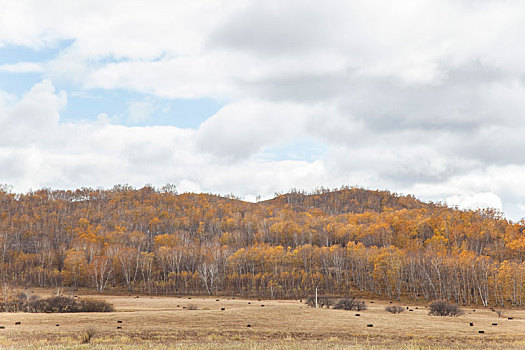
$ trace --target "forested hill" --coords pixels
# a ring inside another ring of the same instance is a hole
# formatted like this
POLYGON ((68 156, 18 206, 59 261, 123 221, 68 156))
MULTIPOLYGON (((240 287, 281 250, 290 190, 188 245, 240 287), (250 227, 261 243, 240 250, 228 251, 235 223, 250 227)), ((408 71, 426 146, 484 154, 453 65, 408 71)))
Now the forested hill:
POLYGON ((384 191, 344 188, 334 191, 320 190, 310 194, 293 191, 270 200, 257 203, 244 202, 235 198, 204 194, 176 194, 172 187, 135 189, 125 186, 117 186, 110 190, 81 189, 74 191, 41 190, 25 194, 15 194, 0 190, 0 265, 2 282, 23 286, 39 286, 92 287, 101 292, 111 289, 125 289, 148 293, 185 293, 234 294, 280 298, 306 296, 318 286, 322 293, 342 295, 362 294, 387 298, 452 299, 461 303, 507 303, 521 305, 525 294, 525 223, 511 223, 492 211, 462 211, 431 203, 424 203, 411 196, 400 196, 384 191))
POLYGON ((420 201, 411 196, 401 196, 393 194, 388 191, 375 191, 358 188, 344 188, 340 190, 319 190, 312 194, 306 194, 303 192, 293 191, 265 202, 270 204, 283 206, 290 205, 293 210, 307 212, 315 208, 322 210, 326 214, 363 213, 369 211, 374 212, 378 212, 405 209, 415 209, 428 208, 432 205, 420 201))

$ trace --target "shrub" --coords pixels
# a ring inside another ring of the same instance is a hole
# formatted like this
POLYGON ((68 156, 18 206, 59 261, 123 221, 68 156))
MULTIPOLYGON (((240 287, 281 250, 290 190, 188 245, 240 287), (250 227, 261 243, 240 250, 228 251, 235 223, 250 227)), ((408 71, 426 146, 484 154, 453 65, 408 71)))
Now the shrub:
POLYGON ((395 314, 398 314, 404 311, 405 309, 404 307, 397 305, 390 305, 392 306, 387 306, 385 309, 385 311, 395 314))
POLYGON ((434 316, 459 316, 463 314, 463 312, 457 305, 447 301, 443 300, 439 300, 432 302, 429 306, 430 312, 429 310, 429 315, 434 316))
POLYGON ((62 296, 58 296, 42 299, 35 296, 28 297, 22 293, 15 298, 0 303, 0 310, 7 312, 20 312, 20 311, 32 313, 62 313, 85 312, 109 312, 113 311, 113 307, 108 303, 104 301, 91 299, 85 300, 75 300, 75 299, 62 296))
MULTIPOLYGON (((318 307, 322 308, 325 307, 330 308, 334 303, 334 302, 333 298, 328 297, 324 296, 318 296, 318 307)), ((309 296, 307 299, 306 304, 312 307, 316 306, 315 300, 315 296, 309 296)))
POLYGON ((87 300, 80 300, 78 303, 80 307, 80 311, 78 312, 113 312, 114 310, 113 306, 105 301, 101 300, 89 299, 87 300))
POLYGON ((81 343, 84 344, 88 344, 94 335, 97 333, 95 328, 92 326, 88 326, 82 334, 81 339, 81 343))
POLYGON ((341 299, 335 304, 334 309, 347 310, 353 310, 357 311, 366 310, 365 302, 357 300, 354 298, 350 298, 352 299, 341 299))

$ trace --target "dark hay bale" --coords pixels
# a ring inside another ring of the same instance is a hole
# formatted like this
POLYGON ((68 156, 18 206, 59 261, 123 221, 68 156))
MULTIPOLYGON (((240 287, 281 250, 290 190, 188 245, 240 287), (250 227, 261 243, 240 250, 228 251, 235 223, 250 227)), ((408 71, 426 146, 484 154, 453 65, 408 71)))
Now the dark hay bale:
POLYGON ((249 325, 248 323, 247 327, 251 327, 250 323, 249 325))
POLYGON ((479 330, 478 333, 482 334, 485 332, 483 330, 479 330))
POLYGON ((251 304, 251 302, 248 302, 248 304, 251 304))
POLYGON ((191 299, 191 297, 188 297, 188 299, 191 299))
POLYGON ((59 327, 61 325, 57 324, 56 323, 56 327, 59 327))
POLYGON ((122 320, 118 320, 118 321, 116 322, 120 324, 124 322, 122 320))
POLYGON ((418 309, 418 307, 414 308, 417 309, 418 309))
POLYGON ((475 325, 473 324, 475 323, 471 322, 469 324, 471 327, 475 325))
POLYGON ((409 312, 413 312, 414 310, 413 309, 409 309, 409 312))
POLYGON ((21 325, 21 323, 22 322, 19 321, 15 322, 15 325, 21 325))
POLYGON ((122 329, 122 327, 120 326, 115 327, 118 329, 122 329))
POLYGON ((264 307, 266 305, 262 304, 261 307, 264 307))
POLYGON ((183 308, 184 309, 186 309, 185 305, 183 308))
POLYGON ((360 314, 358 313, 356 313, 355 316, 360 316, 360 314))
POLYGON ((370 301, 370 303, 374 303, 374 301, 370 301))
POLYGON ((258 299, 258 301, 261 301, 261 299, 258 299))
POLYGON ((391 301, 388 303, 392 304, 394 302, 391 301))
POLYGON ((367 324, 367 327, 373 327, 373 324, 367 324))
POLYGON ((508 320, 512 320, 514 318, 512 317, 508 317, 508 320))
POLYGON ((0 329, 5 329, 5 326, 0 326, 0 329))
POLYGON ((134 297, 137 298, 139 298, 139 296, 134 297))
POLYGON ((222 309, 221 307, 221 311, 225 311, 225 310, 224 306, 222 309))
POLYGON ((216 302, 219 302, 221 300, 217 299, 216 298, 216 302))
POLYGON ((497 323, 492 323, 492 326, 497 326, 499 324, 497 323))
POLYGON ((407 305, 406 309, 409 310, 409 307, 407 305))

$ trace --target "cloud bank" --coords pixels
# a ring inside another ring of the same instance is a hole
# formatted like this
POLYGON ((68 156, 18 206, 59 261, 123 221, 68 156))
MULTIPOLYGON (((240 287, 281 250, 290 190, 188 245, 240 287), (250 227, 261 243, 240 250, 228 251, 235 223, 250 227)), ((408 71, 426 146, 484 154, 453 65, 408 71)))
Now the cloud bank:
POLYGON ((134 185, 174 183, 181 190, 235 193, 250 199, 294 188, 333 187, 348 184, 414 194, 423 199, 447 202, 462 208, 495 207, 516 220, 525 216, 525 71, 524 60, 525 4, 519 1, 406 1, 400 4, 387 1, 271 1, 193 1, 188 3, 153 1, 147 4, 132 1, 100 2, 7 2, 0 18, 0 48, 15 45, 38 50, 58 46, 56 56, 33 62, 25 60, 0 64, 0 70, 12 74, 38 73, 41 79, 21 97, 6 91, 0 94, 0 181, 13 184, 16 190, 43 187, 109 186, 120 182, 134 185), (60 117, 72 88, 79 91, 125 89, 145 96, 129 105, 129 119, 138 122, 150 120, 149 126, 128 126, 102 116, 96 121, 63 122, 60 117), (167 99, 209 98, 224 101, 224 106, 195 129, 155 125, 155 109, 148 104, 148 96, 167 99))

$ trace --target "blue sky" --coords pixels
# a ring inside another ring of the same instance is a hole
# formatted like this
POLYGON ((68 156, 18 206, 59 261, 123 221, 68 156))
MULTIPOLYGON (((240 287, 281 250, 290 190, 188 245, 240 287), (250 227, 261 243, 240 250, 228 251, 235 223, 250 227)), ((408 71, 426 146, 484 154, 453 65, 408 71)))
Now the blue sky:
MULTIPOLYGON (((57 90, 63 90, 67 92, 68 98, 67 106, 61 111, 61 122, 95 121, 99 115, 103 114, 116 123, 131 126, 171 125, 183 128, 191 128, 195 129, 205 120, 216 113, 226 103, 208 97, 189 99, 170 99, 124 89, 105 90, 101 89, 85 89, 78 85, 68 81, 57 80, 53 83, 57 90), (135 103, 142 104, 144 111, 143 117, 139 119, 130 118, 130 107, 135 103)), ((0 66, 28 62, 37 63, 45 66, 47 62, 56 58, 62 51, 72 44, 70 39, 49 47, 33 48, 15 45, 7 45, 0 48, 0 66)), ((38 72, 12 72, 0 70, 0 89, 20 97, 34 85, 47 77, 46 71, 38 72)))
POLYGON ((324 2, 239 0, 178 2, 159 0, 148 2, 117 0, 102 4, 81 0, 68 3, 29 2, 5 1, 0 16, 0 183, 11 184, 16 192, 39 188, 109 187, 126 183, 133 186, 175 184, 180 191, 234 193, 250 201, 294 188, 307 190, 348 185, 385 189, 469 209, 493 207, 516 221, 525 216, 525 137, 525 50, 521 44, 525 27, 525 4, 517 0, 504 1, 436 0, 396 3, 385 0, 328 0, 324 2))

